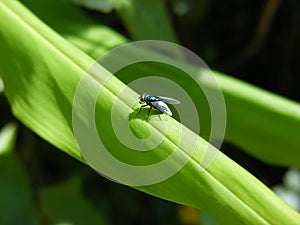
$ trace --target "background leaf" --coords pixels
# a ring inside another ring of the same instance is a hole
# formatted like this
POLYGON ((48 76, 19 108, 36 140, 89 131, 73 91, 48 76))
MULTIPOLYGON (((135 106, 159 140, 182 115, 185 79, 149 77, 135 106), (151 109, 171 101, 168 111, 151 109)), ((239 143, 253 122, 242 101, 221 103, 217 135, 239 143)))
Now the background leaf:
POLYGON ((67 180, 62 183, 42 188, 40 194, 42 209, 47 217, 51 224, 60 224, 64 223, 69 224, 74 224, 78 225, 83 224, 92 224, 103 225, 107 223, 101 214, 95 210, 88 200, 82 195, 80 179, 74 177, 74 178, 67 180))
POLYGON ((46 23, 57 32, 61 34, 64 38, 78 47, 85 50, 86 53, 95 58, 106 53, 108 49, 113 49, 121 44, 125 43, 127 39, 114 30, 103 24, 103 21, 94 21, 86 15, 78 8, 69 1, 60 0, 43 2, 36 0, 29 1, 27 0, 23 0, 24 4, 41 18, 46 23))
POLYGON ((1 183, 0 188, 0 208, 2 214, 0 218, 0 224, 17 224, 15 225, 31 224, 33 225, 38 224, 38 215, 35 210, 35 206, 36 207, 31 189, 31 184, 29 178, 25 172, 24 168, 15 152, 13 152, 15 144, 16 132, 16 125, 11 123, 6 125, 5 127, 0 130, 0 179, 1 183))

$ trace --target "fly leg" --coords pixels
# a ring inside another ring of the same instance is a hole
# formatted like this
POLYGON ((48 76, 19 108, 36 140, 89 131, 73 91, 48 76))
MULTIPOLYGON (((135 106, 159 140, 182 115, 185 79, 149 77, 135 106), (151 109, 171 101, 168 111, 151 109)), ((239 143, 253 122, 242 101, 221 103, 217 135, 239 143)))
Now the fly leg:
POLYGON ((158 115, 160 119, 161 120, 162 120, 160 116, 160 114, 158 114, 158 115))
POLYGON ((148 121, 150 114, 150 112, 153 106, 150 106, 150 110, 149 108, 147 120, 148 121))
POLYGON ((144 107, 149 106, 147 104, 145 105, 140 106, 139 112, 135 115, 139 115, 139 114, 141 111, 142 107, 144 107))

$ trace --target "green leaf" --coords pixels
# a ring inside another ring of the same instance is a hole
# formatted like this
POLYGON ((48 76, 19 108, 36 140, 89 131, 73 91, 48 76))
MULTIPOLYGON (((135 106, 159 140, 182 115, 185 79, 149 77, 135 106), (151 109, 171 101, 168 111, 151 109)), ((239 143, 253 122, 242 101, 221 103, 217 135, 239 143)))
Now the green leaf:
POLYGON ((166 1, 162 0, 149 1, 147 0, 132 0, 129 4, 119 9, 118 11, 124 23, 131 35, 134 40, 163 40, 173 42, 178 42, 174 31, 171 25, 171 21, 166 9, 166 1))
POLYGON ((298 134, 300 127, 300 104, 291 100, 246 83, 242 81, 221 74, 217 74, 218 81, 223 91, 227 110, 227 124, 225 140, 233 143, 258 158, 275 165, 300 167, 300 150, 299 152, 300 140, 298 134))
MULTIPOLYGON (((93 60, 67 42, 46 26, 17 1, 1 1, 0 6, 0 36, 1 50, 0 54, 1 72, 5 87, 5 93, 8 98, 14 114, 24 123, 42 137, 54 145, 76 158, 83 161, 73 134, 72 123, 72 107, 77 86, 80 80, 93 62, 93 60)), ((162 123, 148 122, 132 116, 130 122, 130 127, 135 134, 148 133, 150 128, 154 131, 155 141, 163 137, 163 142, 157 147, 152 155, 147 154, 146 161, 142 157, 135 162, 141 164, 147 163, 147 159, 159 161, 165 159, 166 155, 173 152, 175 145, 180 150, 176 152, 175 159, 168 164, 169 168, 176 167, 178 162, 187 158, 187 154, 191 149, 195 151, 188 163, 175 175, 159 183, 135 188, 167 200, 194 206, 206 212, 221 224, 299 224, 300 218, 299 214, 292 209, 259 181, 212 146, 176 121, 170 118, 162 123), (205 171, 200 167, 199 162, 207 151, 213 154, 217 153, 216 158, 205 171), (196 149, 190 142, 197 140, 196 149), (166 126, 166 135, 162 135, 166 126), (181 140, 181 132, 185 132, 181 140)), ((116 106, 116 112, 121 121, 127 119, 128 114, 133 113, 138 109, 137 105, 133 111, 130 106, 132 99, 137 99, 138 95, 128 88, 119 100, 116 96, 127 86, 109 74, 99 65, 96 71, 91 71, 87 76, 90 89, 86 89, 87 93, 98 85, 102 86, 101 99, 97 101, 96 108, 97 118, 100 123, 98 129, 99 134, 109 149, 122 158, 123 151, 127 151, 125 160, 131 160, 135 154, 126 147, 111 140, 113 132, 111 128, 110 117, 111 108, 116 100, 121 101, 116 106)), ((87 121, 85 115, 78 111, 75 116, 83 122, 87 121)), ((105 161, 97 158, 104 165, 105 161)), ((159 175, 160 171, 151 176, 159 175)))
POLYGON ((129 4, 129 0, 104 0, 100 1, 96 0, 71 0, 75 3, 79 5, 90 9, 97 10, 101 12, 108 13, 115 9, 117 9, 125 5, 127 5, 129 4))
POLYGON ((16 137, 17 131, 17 125, 13 123, 7 123, 0 131, 0 155, 3 154, 7 153, 13 150, 15 146, 16 137))
POLYGON ((0 94, 2 94, 4 90, 3 82, 1 78, 0 79, 0 94))
POLYGON ((6 19, 17 26, 12 29, 9 24, 1 24, 1 41, 2 41, 0 58, 3 60, 1 72, 5 88, 5 93, 11 104, 14 114, 40 135, 58 147, 64 150, 78 159, 82 159, 74 139, 71 127, 71 118, 67 118, 71 113, 72 98, 74 94, 76 86, 83 72, 81 66, 88 65, 92 60, 76 50, 64 40, 54 33, 40 21, 32 17, 32 14, 21 6, 19 2, 5 1, 1 3, 1 19, 6 19), (12 10, 9 6, 17 4, 16 8, 12 10), (81 58, 80 62, 75 62, 77 58, 81 58), (23 35, 17 35, 21 30, 23 35), (45 105, 51 105, 46 110, 45 105), (18 76, 10 76, 13 74, 18 74, 18 76), (74 84, 68 86, 67 83, 74 84))
POLYGON ((34 12, 46 23, 57 32, 61 34, 64 38, 78 47, 85 50, 86 53, 95 58, 107 52, 107 50, 112 49, 126 42, 126 38, 125 38, 110 28, 101 24, 101 20, 96 22, 91 19, 78 8, 69 1, 62 0, 50 1, 28 0, 22 0, 26 6, 34 12))

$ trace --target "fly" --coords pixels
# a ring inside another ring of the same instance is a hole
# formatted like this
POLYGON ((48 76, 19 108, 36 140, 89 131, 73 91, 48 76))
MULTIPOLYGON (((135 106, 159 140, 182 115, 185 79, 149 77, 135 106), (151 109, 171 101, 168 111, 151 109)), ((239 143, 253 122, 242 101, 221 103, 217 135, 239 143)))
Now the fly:
POLYGON ((143 107, 150 106, 150 108, 148 112, 148 116, 147 120, 149 118, 151 109, 154 108, 160 112, 168 115, 171 116, 173 115, 167 104, 181 104, 179 103, 181 102, 176 99, 168 97, 162 96, 156 96, 145 93, 138 98, 140 99, 139 103, 142 104, 146 104, 141 106, 137 115, 139 114, 142 108, 143 107))

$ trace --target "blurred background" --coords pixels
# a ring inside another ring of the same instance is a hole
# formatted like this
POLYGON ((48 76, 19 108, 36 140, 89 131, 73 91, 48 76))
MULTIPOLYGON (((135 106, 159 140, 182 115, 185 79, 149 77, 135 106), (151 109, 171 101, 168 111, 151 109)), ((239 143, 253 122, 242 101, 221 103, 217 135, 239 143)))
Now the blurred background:
MULTIPOLYGON (((177 42, 197 54, 213 69, 240 79, 296 101, 300 101, 299 85, 300 81, 300 0, 267 0, 263 1, 243 0, 228 0, 224 1, 208 0, 157 0, 169 17, 164 18, 158 17, 154 29, 159 29, 159 23, 171 23, 173 36, 153 37, 151 31, 137 32, 132 24, 130 11, 121 10, 109 0, 100 1, 100 6, 92 0, 57 0, 53 2, 63 2, 64 6, 68 5, 79 9, 94 22, 103 24, 118 32, 128 40, 159 39, 177 42)), ((108 180, 99 175, 90 168, 67 155, 41 139, 14 118, 0 84, 0 124, 2 140, 5 135, 10 134, 13 151, 9 154, 0 154, 0 200, 1 215, 0 224, 112 224, 117 225, 152 224, 178 225, 215 224, 206 215, 193 208, 179 205, 162 200, 108 180), (18 127, 17 131, 7 125, 9 121, 18 127)), ((248 155, 236 147, 225 142, 221 150, 268 186, 289 198, 296 199, 286 189, 290 182, 299 181, 299 170, 270 166, 248 155)), ((141 20, 147 20, 143 12, 155 13, 156 5, 135 2, 140 9, 141 20)), ((48 10, 47 6, 42 10, 29 1, 21 1, 44 21, 43 12, 48 10)), ((292 204, 297 208, 297 202, 292 204)))

